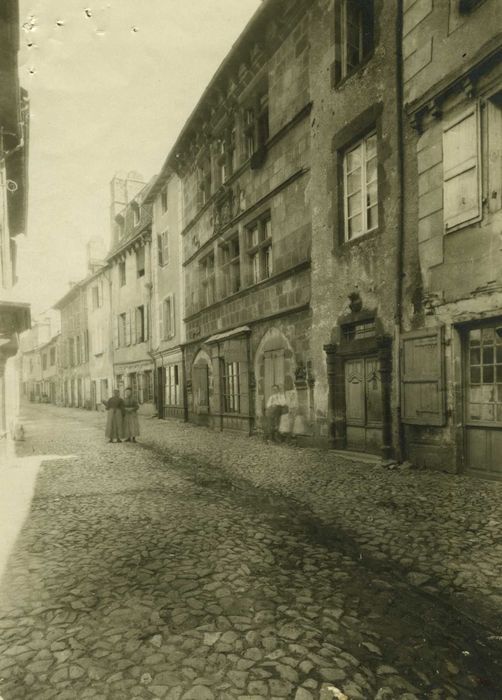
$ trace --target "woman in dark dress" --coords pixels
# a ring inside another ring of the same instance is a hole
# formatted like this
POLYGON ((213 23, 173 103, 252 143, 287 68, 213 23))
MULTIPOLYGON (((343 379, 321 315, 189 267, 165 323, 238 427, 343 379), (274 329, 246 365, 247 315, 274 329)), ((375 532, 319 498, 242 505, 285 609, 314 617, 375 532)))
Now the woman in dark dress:
POLYGON ((123 418, 125 410, 124 402, 120 395, 119 391, 117 388, 113 393, 114 394, 105 404, 107 411, 107 420, 105 434, 111 444, 115 440, 120 443, 123 435, 123 418))

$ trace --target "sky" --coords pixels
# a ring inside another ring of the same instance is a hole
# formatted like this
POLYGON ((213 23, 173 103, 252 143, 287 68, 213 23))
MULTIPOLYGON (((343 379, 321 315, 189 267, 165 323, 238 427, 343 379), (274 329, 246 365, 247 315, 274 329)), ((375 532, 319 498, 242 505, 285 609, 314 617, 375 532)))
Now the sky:
POLYGON ((215 71, 259 4, 260 0, 113 0, 104 3, 91 0, 20 0, 21 46, 19 60, 20 84, 28 90, 30 99, 29 207, 27 235, 19 240, 18 290, 32 305, 32 314, 37 315, 53 304, 67 291, 69 282, 85 277, 85 244, 91 237, 102 236, 108 244, 109 228, 110 181, 115 173, 140 172, 147 181, 158 172, 183 125, 215 71))

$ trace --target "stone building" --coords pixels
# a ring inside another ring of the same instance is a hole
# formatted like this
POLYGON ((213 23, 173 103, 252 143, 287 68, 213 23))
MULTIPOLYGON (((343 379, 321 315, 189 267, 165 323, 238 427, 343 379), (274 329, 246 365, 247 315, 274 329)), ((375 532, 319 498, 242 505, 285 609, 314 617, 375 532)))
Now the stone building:
POLYGON ((167 164, 152 186, 147 201, 152 207, 152 225, 151 264, 153 292, 153 302, 151 308, 151 319, 152 356, 155 364, 155 378, 157 415, 161 418, 168 417, 184 418, 185 409, 185 385, 181 344, 184 339, 183 308, 183 293, 181 259, 181 193, 180 180, 167 164))
POLYGON ((27 212, 27 171, 29 124, 29 108, 27 94, 19 85, 18 66, 19 36, 19 13, 18 0, 6 0, 0 4, 0 218, 0 439, 13 431, 19 402, 19 379, 14 358, 18 350, 18 335, 30 326, 30 305, 21 300, 16 290, 16 236, 26 232, 27 212))
POLYGON ((319 0, 311 14, 311 34, 312 158, 311 181, 312 223, 312 341, 308 375, 315 379, 314 397, 317 416, 328 420, 328 444, 337 448, 371 452, 387 457, 398 451, 398 418, 396 410, 396 375, 392 373, 392 360, 397 350, 395 325, 399 311, 400 243, 400 87, 397 55, 400 17, 397 2, 349 2, 345 0, 319 0))
POLYGON ((89 338, 90 407, 94 410, 103 408, 103 402, 110 398, 114 384, 112 333, 111 293, 111 280, 110 271, 104 259, 104 243, 100 238, 94 238, 87 245, 87 263, 89 274, 82 284, 85 288, 87 315, 87 325, 89 338))
POLYGON ((310 338, 310 265, 311 221, 309 195, 310 133, 309 48, 307 2, 263 2, 221 65, 180 134, 166 164, 181 177, 183 197, 182 258, 184 284, 184 318, 186 337, 183 354, 186 377, 186 409, 188 420, 220 429, 236 429, 250 433, 260 427, 264 406, 274 383, 283 386, 290 406, 290 430, 298 434, 311 430, 312 399, 306 377, 310 338))
POLYGON ((64 406, 91 409, 91 382, 89 368, 89 337, 87 295, 86 279, 71 285, 70 289, 53 307, 61 313, 60 366, 59 364, 61 401, 64 406))
POLYGON ((142 413, 154 413, 154 388, 151 327, 152 285, 151 258, 152 219, 152 206, 145 201, 149 193, 149 188, 136 173, 123 177, 115 177, 111 182, 112 200, 111 210, 112 230, 111 249, 107 257, 107 263, 110 288, 110 305, 113 357, 114 387, 122 391, 129 386, 140 403, 142 413))
POLYGON ((433 468, 465 471, 486 476, 502 475, 502 266, 500 233, 502 229, 502 82, 500 4, 497 0, 453 0, 441 3, 421 0, 405 4, 403 24, 403 77, 406 115, 405 150, 406 237, 404 318, 406 333, 403 338, 401 411, 407 452, 414 462, 433 468))
POLYGON ((59 366, 60 341, 59 318, 53 315, 44 315, 32 323, 31 328, 21 335, 19 343, 20 357, 20 369, 19 378, 23 397, 28 400, 36 402, 42 402, 61 403, 61 386, 59 366))

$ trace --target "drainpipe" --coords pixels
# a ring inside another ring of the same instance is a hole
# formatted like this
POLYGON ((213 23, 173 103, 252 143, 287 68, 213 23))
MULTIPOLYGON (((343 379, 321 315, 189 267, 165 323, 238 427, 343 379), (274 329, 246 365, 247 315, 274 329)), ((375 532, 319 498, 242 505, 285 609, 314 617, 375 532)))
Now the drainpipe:
POLYGON ((404 177, 405 162, 404 157, 404 118, 403 91, 403 57, 402 50, 403 28, 403 0, 396 0, 396 23, 395 27, 396 57, 396 90, 397 166, 398 191, 397 212, 396 278, 395 301, 395 346, 394 350, 396 387, 396 412, 398 440, 396 457, 399 461, 403 461, 405 454, 405 446, 403 428, 401 417, 401 338, 403 326, 403 300, 404 254, 404 198, 405 194, 404 177))

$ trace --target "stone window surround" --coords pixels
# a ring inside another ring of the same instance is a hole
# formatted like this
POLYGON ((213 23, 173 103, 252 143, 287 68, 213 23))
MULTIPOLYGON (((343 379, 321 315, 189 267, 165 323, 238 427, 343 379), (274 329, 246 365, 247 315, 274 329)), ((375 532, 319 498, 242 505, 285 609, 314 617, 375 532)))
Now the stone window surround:
MULTIPOLYGON (((333 184, 333 194, 332 198, 333 214, 332 218, 334 227, 333 236, 333 255, 351 246, 360 244, 381 232, 384 219, 383 198, 378 196, 378 226, 374 229, 351 240, 345 240, 344 199, 343 174, 344 155, 347 149, 373 130, 377 133, 377 154, 381 152, 382 134, 382 124, 383 102, 377 102, 362 112, 344 127, 338 131, 331 141, 333 157, 331 172, 328 172, 328 176, 333 184)), ((378 182, 382 183, 383 179, 381 171, 380 160, 377 155, 378 182)))

